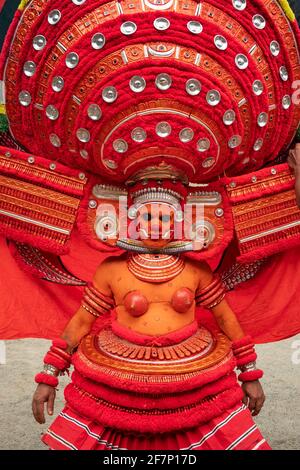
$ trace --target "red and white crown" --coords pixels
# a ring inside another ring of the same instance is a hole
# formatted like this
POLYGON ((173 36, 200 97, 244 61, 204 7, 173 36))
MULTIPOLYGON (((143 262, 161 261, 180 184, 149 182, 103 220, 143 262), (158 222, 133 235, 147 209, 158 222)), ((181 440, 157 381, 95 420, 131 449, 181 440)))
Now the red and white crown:
POLYGON ((108 2, 104 0, 31 0, 14 22, 4 49, 5 66, 4 77, 7 112, 11 131, 17 142, 30 152, 100 175, 107 181, 124 182, 147 167, 165 162, 184 174, 190 182, 205 183, 224 173, 241 174, 260 167, 277 156, 292 140, 299 123, 300 107, 292 103, 293 83, 300 79, 298 30, 286 2, 273 0, 211 0, 206 1, 184 0, 124 0, 108 2))

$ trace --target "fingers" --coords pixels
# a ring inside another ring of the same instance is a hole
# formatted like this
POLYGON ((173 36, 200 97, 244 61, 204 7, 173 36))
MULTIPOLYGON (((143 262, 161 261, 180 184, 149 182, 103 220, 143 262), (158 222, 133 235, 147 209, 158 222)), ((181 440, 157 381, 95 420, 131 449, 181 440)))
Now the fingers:
POLYGON ((47 404, 47 410, 49 416, 53 415, 54 408, 55 394, 55 390, 52 391, 54 392, 50 394, 47 404))
POLYGON ((255 416, 259 414, 262 408, 265 401, 265 396, 263 390, 259 381, 252 381, 243 383, 242 388, 245 395, 243 399, 243 403, 248 406, 248 408, 252 415, 255 416), (248 400, 248 404, 247 401, 245 401, 248 400))
POLYGON ((248 407, 251 413, 251 415, 254 411, 256 406, 256 400, 255 398, 251 398, 250 396, 249 401, 248 407))
POLYGON ((297 164, 294 151, 290 150, 287 160, 287 162, 289 166, 292 171, 295 171, 297 164))
POLYGON ((262 397, 256 398, 250 398, 249 401, 248 407, 250 411, 253 416, 257 416, 260 412, 263 406, 265 401, 265 397, 263 395, 262 397))
POLYGON ((288 160, 290 163, 294 163, 295 161, 295 152, 292 148, 290 151, 289 149, 288 160))
POLYGON ((265 401, 265 397, 263 396, 256 400, 255 408, 252 413, 253 416, 257 416, 260 412, 263 406, 265 401))
POLYGON ((43 424, 45 423, 44 408, 44 401, 33 399, 32 406, 33 416, 34 414, 35 419, 39 424, 43 424))
POLYGON ((299 165, 300 161, 300 143, 298 143, 294 148, 289 150, 289 157, 288 157, 291 162, 299 165))
POLYGON ((243 399, 242 400, 243 404, 246 406, 248 406, 249 399, 248 396, 244 395, 243 399))
POLYGON ((295 161, 295 152, 294 150, 290 150, 289 153, 288 160, 293 163, 295 163, 296 159, 295 161))
POLYGON ((44 406, 47 402, 47 411, 49 415, 52 415, 54 410, 54 404, 56 393, 55 389, 51 386, 44 384, 39 384, 34 394, 32 402, 32 410, 34 417, 38 423, 43 424, 45 423, 45 415, 44 406))
POLYGON ((32 404, 32 410, 34 417, 38 423, 43 424, 45 423, 45 415, 44 406, 47 402, 47 411, 49 415, 52 415, 54 410, 54 404, 56 393, 55 389, 51 386, 44 384, 39 384, 34 394, 32 404))

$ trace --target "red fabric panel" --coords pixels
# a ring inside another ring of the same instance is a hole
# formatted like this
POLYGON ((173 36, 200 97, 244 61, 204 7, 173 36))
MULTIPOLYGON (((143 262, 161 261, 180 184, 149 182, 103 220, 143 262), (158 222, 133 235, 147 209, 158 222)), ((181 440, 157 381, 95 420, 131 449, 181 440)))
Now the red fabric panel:
POLYGON ((229 409, 220 416, 202 425, 184 432, 169 433, 148 435, 126 434, 103 426, 74 412, 70 407, 66 406, 44 435, 42 439, 44 443, 54 450, 185 450, 271 450, 256 426, 248 409, 240 403, 229 409))
POLYGON ((0 319, 0 335, 1 339, 12 339, 28 337, 34 337, 49 338, 57 336, 64 327, 72 312, 78 308, 80 301, 80 288, 76 287, 65 287, 45 282, 31 276, 20 269, 11 255, 6 243, 6 239, 0 238, 1 264, 0 295, 1 300, 0 319))
POLYGON ((272 257, 254 278, 242 284, 227 295, 227 299, 230 305, 238 317, 246 333, 252 335, 256 343, 274 342, 300 333, 300 320, 299 299, 300 279, 299 275, 300 269, 300 251, 298 247, 272 257))
MULTIPOLYGON (((53 338, 60 335, 69 319, 79 307, 82 295, 82 288, 78 287, 59 285, 38 279, 27 273, 22 271, 12 256, 4 238, 0 237, 1 268, 0 283, 0 339, 11 339, 31 337, 46 338, 53 338)), ((72 241, 70 253, 62 258, 65 266, 82 279, 89 281, 103 259, 105 255, 88 248, 84 243, 77 240, 76 235, 72 241)))

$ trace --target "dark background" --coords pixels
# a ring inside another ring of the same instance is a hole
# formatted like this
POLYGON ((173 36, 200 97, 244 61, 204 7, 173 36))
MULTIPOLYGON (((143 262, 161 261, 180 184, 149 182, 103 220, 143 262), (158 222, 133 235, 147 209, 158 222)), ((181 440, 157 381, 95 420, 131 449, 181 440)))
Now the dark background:
POLYGON ((20 0, 0 0, 0 49, 1 49, 3 42, 4 38, 10 23, 11 23, 14 13, 20 3, 20 0))
POLYGON ((300 23, 300 0, 290 0, 290 5, 294 10, 294 11, 296 14, 298 21, 299 25, 300 23))

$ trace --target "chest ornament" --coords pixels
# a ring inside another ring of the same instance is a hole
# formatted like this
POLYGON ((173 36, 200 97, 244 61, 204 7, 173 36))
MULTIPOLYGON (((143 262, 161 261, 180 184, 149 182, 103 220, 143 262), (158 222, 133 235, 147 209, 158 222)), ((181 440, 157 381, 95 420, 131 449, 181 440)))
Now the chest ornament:
POLYGON ((185 266, 185 262, 180 256, 169 255, 137 254, 129 254, 127 261, 127 265, 130 272, 138 279, 145 282, 154 283, 162 283, 170 281, 179 275, 183 270, 185 266))

